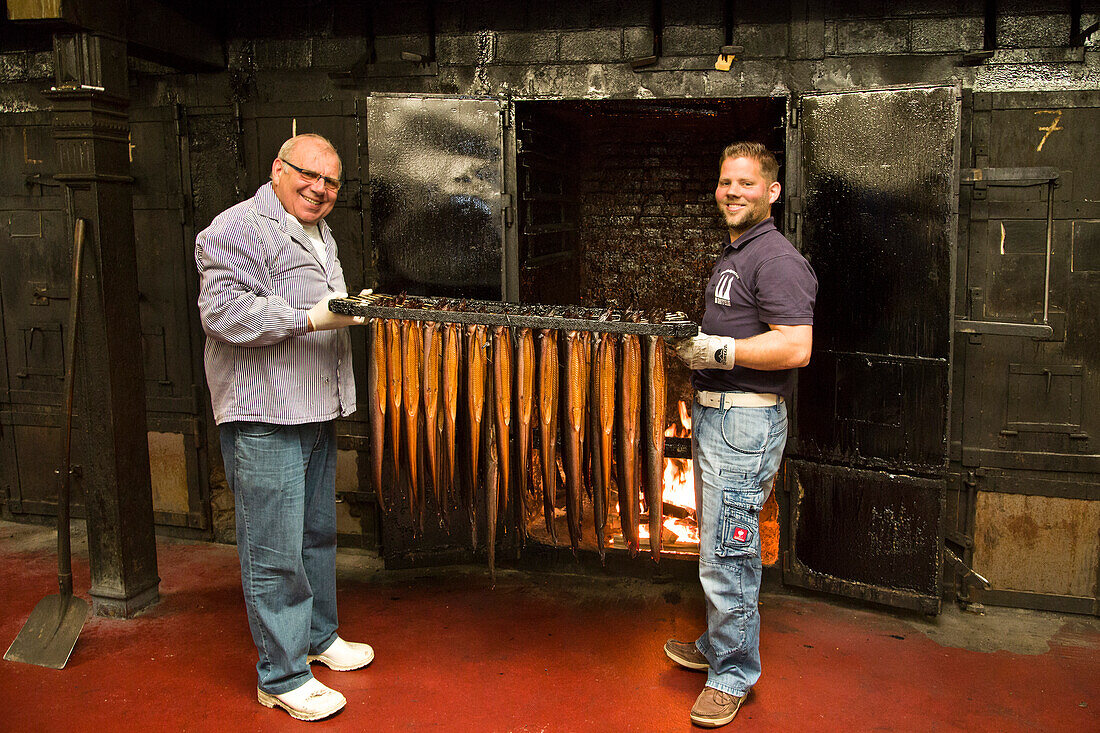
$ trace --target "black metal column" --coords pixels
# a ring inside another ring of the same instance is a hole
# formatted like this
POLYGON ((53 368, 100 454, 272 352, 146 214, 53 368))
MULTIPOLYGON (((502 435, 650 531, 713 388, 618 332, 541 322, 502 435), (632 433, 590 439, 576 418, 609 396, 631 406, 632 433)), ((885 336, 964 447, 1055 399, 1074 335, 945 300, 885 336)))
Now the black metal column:
POLYGON ((88 33, 54 36, 57 85, 45 93, 53 102, 53 133, 58 147, 59 179, 65 188, 71 221, 82 218, 87 224, 80 307, 77 388, 84 462, 81 481, 85 489, 93 607, 100 616, 131 617, 159 600, 138 300, 129 149, 126 43, 120 39, 88 33))

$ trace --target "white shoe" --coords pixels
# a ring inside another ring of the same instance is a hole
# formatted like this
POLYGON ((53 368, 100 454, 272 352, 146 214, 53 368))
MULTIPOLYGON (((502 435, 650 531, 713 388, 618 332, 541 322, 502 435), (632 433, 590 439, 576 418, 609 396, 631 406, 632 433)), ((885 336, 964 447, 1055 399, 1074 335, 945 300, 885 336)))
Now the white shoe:
POLYGON ((323 653, 307 656, 307 662, 319 661, 334 671, 348 671, 357 669, 367 666, 373 661, 374 653, 372 647, 364 643, 348 642, 338 637, 323 653))
POLYGON ((297 688, 285 693, 273 695, 258 689, 258 702, 269 708, 280 707, 287 711, 293 718, 305 721, 315 721, 332 715, 344 708, 346 704, 346 698, 340 693, 311 678, 308 682, 297 688))

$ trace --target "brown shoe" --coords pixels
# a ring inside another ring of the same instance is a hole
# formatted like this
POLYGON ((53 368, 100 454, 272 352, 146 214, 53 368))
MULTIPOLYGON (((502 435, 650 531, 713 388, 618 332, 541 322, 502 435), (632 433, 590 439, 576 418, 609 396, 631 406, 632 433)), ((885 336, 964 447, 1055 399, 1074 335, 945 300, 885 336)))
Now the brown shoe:
POLYGON ((664 644, 664 651, 669 658, 683 667, 693 670, 706 670, 710 667, 707 659, 697 648, 693 642, 686 642, 670 639, 664 644))
POLYGON ((746 696, 738 697, 710 687, 704 687, 691 710, 690 717, 692 722, 702 727, 712 728, 726 725, 732 721, 746 696))

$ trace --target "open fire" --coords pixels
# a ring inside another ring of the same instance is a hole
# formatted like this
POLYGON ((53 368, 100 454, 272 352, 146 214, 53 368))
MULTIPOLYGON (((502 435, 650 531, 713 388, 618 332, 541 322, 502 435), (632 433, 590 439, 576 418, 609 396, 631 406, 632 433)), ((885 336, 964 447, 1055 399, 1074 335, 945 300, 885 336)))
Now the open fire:
MULTIPOLYGON (((693 545, 697 547, 699 542, 698 525, 695 510, 695 492, 693 462, 689 459, 666 458, 664 473, 664 512, 666 516, 663 525, 667 532, 664 539, 667 550, 686 549, 683 545, 693 545)), ((687 438, 691 437, 691 417, 689 403, 681 400, 678 404, 678 422, 672 422, 664 432, 667 437, 687 438)), ((644 519, 639 528, 640 538, 648 541, 649 534, 648 525, 644 519)))
MULTIPOLYGON (((695 496, 693 464, 690 459, 666 458, 664 466, 663 529, 663 551, 672 554, 682 553, 693 554, 698 551, 699 534, 695 508, 695 496)), ((691 422, 690 403, 679 400, 676 414, 664 433, 667 437, 684 439, 691 437, 691 422)), ((620 520, 616 490, 613 488, 609 513, 606 547, 623 549, 627 546, 620 529, 620 520)), ((537 541, 552 544, 540 512, 535 512, 528 517, 527 534, 537 541)), ((585 496, 583 504, 583 533, 582 548, 596 550, 595 538, 591 528, 591 505, 589 497, 585 496)), ((563 496, 559 496, 556 503, 555 520, 556 533, 559 541, 568 536, 563 496)), ((644 494, 640 492, 641 505, 645 510, 640 514, 638 533, 643 552, 648 546, 648 509, 644 502, 644 494)), ((563 484, 565 479, 563 467, 559 466, 560 477, 563 484)))

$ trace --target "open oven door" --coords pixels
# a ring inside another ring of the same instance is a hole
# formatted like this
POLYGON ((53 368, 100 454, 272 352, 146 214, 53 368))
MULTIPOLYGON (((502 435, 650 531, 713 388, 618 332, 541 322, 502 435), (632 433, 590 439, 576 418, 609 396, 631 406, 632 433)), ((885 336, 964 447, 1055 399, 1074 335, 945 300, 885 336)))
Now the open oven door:
MULTIPOLYGON (((516 248, 510 192, 514 187, 514 135, 510 132, 510 103, 499 100, 408 94, 372 94, 366 101, 367 166, 370 195, 370 250, 375 259, 378 292, 500 300, 517 300, 516 248)), ((382 515, 381 550, 387 567, 425 566, 473 560, 470 521, 460 501, 447 502, 443 514, 429 511, 421 528, 409 505, 407 468, 395 482, 391 461, 386 462, 383 481, 392 506, 382 515)), ((485 537, 483 525, 476 534, 485 537)))
POLYGON ((790 115, 789 148, 792 234, 819 277, 812 362, 801 370, 788 456, 779 489, 786 492, 787 539, 783 559, 783 579, 788 584, 936 614, 940 606, 949 416, 961 96, 956 86, 932 86, 803 95, 790 115))
POLYGON ((514 299, 514 258, 508 256, 507 234, 512 217, 510 197, 505 194, 507 169, 506 138, 509 104, 500 100, 402 94, 372 94, 367 101, 367 146, 370 193, 371 240, 376 257, 380 291, 491 299, 514 299))

